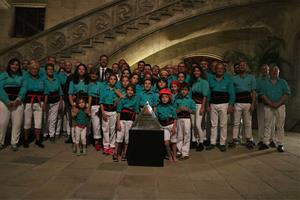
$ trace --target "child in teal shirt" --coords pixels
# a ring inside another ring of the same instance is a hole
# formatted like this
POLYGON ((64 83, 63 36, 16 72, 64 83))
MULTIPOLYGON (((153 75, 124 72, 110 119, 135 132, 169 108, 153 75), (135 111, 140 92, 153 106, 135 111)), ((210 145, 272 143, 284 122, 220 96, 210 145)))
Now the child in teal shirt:
POLYGON ((177 140, 176 129, 176 119, 177 117, 175 108, 172 104, 172 94, 170 90, 166 88, 160 91, 159 96, 160 102, 157 107, 155 111, 155 113, 164 131, 164 141, 167 153, 170 160, 175 162, 176 160, 176 144, 177 140), (170 146, 170 142, 171 144, 172 151, 171 152, 170 146))
POLYGON ((80 150, 79 152, 80 146, 80 142, 81 140, 82 148, 83 152, 82 150, 83 155, 86 155, 86 145, 87 127, 90 122, 90 115, 87 104, 84 98, 80 97, 79 97, 77 101, 77 105, 73 107, 72 113, 72 117, 74 118, 75 125, 74 130, 75 148, 73 152, 76 153, 77 151, 77 156, 81 155, 80 154, 80 150))
POLYGON ((117 106, 117 131, 116 146, 113 158, 114 161, 119 161, 118 148, 123 141, 124 141, 123 149, 122 150, 121 157, 122 161, 126 161, 127 148, 129 141, 129 130, 135 120, 136 116, 136 113, 138 113, 139 107, 138 99, 136 95, 136 89, 134 85, 128 85, 126 89, 126 94, 125 98, 121 99, 117 106))

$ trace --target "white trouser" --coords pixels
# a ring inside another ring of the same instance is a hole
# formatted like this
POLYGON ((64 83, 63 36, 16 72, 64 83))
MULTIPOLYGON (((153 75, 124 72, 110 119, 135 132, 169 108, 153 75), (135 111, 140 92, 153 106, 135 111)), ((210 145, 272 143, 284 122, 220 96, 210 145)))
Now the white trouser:
MULTIPOLYGON (((196 104, 196 110, 195 114, 191 115, 191 121, 192 127, 194 127, 195 128, 191 129, 195 131, 199 134, 199 138, 198 139, 200 143, 204 143, 203 142, 206 138, 206 131, 201 128, 201 123, 203 115, 199 115, 202 104, 196 104), (195 129, 196 127, 196 130, 194 130, 195 129)), ((197 138, 195 138, 195 134, 194 134, 192 130, 192 140, 193 141, 197 141, 197 138)))
POLYGON ((93 129, 93 135, 94 139, 99 139, 101 138, 100 125, 100 118, 98 114, 100 106, 98 105, 94 105, 92 106, 91 107, 91 121, 93 129))
POLYGON ((227 117, 228 119, 227 113, 228 107, 228 103, 224 103, 220 104, 211 104, 211 144, 215 145, 216 143, 217 137, 218 121, 220 118, 220 145, 225 145, 227 137, 227 117))
POLYGON ((286 109, 285 105, 282 105, 276 109, 270 108, 269 106, 265 106, 264 108, 265 112, 265 125, 264 138, 263 142, 268 145, 270 142, 272 129, 274 128, 273 118, 275 117, 275 124, 276 128, 275 141, 277 145, 283 145, 284 141, 284 128, 286 113, 286 109))
POLYGON ((178 151, 183 155, 181 156, 189 156, 190 145, 191 133, 191 119, 187 118, 180 118, 178 119, 177 120, 177 147, 178 151))
POLYGON ((35 103, 31 104, 32 103, 27 103, 25 104, 24 117, 24 129, 30 129, 32 124, 32 114, 34 118, 34 128, 37 129, 41 129, 42 127, 43 112, 42 109, 43 102, 39 103, 35 103))
POLYGON ((122 143, 125 137, 125 144, 128 144, 129 142, 129 130, 131 127, 133 123, 133 121, 127 120, 120 120, 121 130, 122 131, 117 131, 117 135, 116 142, 118 143, 122 143))
POLYGON ((86 145, 86 139, 87 131, 87 127, 83 127, 75 126, 74 128, 75 132, 74 130, 75 134, 75 144, 79 144, 80 143, 80 139, 81 141, 82 145, 86 145))
POLYGON ((245 136, 247 140, 248 139, 253 140, 252 133, 252 115, 250 110, 251 104, 249 103, 236 103, 234 106, 234 114, 233 133, 233 139, 237 139, 239 134, 240 126, 242 129, 241 118, 242 116, 243 118, 243 124, 245 132, 245 136))
POLYGON ((47 120, 48 124, 49 136, 52 137, 54 137, 56 133, 56 135, 59 135, 59 132, 56 132, 56 128, 57 121, 58 115, 58 111, 60 102, 56 102, 58 103, 49 104, 48 113, 48 122, 47 120))
POLYGON ((162 127, 164 131, 164 141, 170 141, 172 143, 177 143, 177 134, 173 134, 172 131, 174 124, 170 124, 172 125, 164 126, 162 127))
MULTIPOLYGON (((257 113, 258 129, 258 139, 259 141, 263 141, 265 128, 265 113, 264 106, 266 106, 262 103, 258 103, 257 106, 257 113)), ((271 124, 271 138, 274 142, 275 140, 275 118, 274 115, 271 124)))
POLYGON ((113 148, 115 147, 116 133, 115 127, 116 125, 116 120, 117 114, 114 110, 114 112, 110 112, 104 111, 104 112, 107 116, 107 121, 102 120, 103 139, 103 144, 104 148, 113 148))
POLYGON ((14 108, 10 109, 1 101, 0 102, 0 114, 1 112, 0 119, 0 144, 4 145, 8 124, 11 117, 12 125, 11 140, 11 144, 14 145, 18 143, 21 130, 21 128, 23 120, 23 115, 24 109, 23 105, 20 105, 14 108))

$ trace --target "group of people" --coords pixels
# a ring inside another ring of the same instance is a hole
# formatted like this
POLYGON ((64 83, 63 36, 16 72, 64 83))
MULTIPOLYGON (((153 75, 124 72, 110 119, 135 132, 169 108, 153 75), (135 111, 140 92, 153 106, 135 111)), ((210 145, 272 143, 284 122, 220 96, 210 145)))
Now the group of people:
POLYGON ((234 65, 234 74, 230 74, 226 69, 226 64, 219 61, 194 63, 189 66, 182 62, 177 65, 168 65, 162 68, 157 65, 152 66, 143 61, 139 61, 136 68, 132 70, 124 59, 108 67, 108 56, 101 55, 97 64, 85 64, 77 62, 73 70, 73 63, 63 60, 58 61, 53 57, 48 57, 46 64, 42 67, 37 60, 23 60, 22 63, 16 58, 9 60, 6 72, 0 73, 0 149, 4 149, 4 142, 10 119, 11 121, 11 149, 17 151, 21 131, 24 136, 22 141, 24 149, 29 147, 29 135, 34 129, 35 139, 35 145, 44 149, 43 139, 48 137, 52 144, 65 131, 68 137, 65 143, 72 143, 72 151, 78 155, 85 155, 88 135, 92 135, 95 149, 106 155, 111 155, 114 161, 126 160, 130 129, 137 116, 144 106, 151 106, 164 132, 164 140, 167 158, 172 161, 189 159, 190 144, 196 144, 196 151, 211 150, 218 147, 222 153, 229 147, 234 148, 240 141, 240 134, 244 133, 246 147, 252 150, 255 145, 252 133, 252 114, 256 107, 258 122, 258 144, 260 150, 267 149, 271 146, 276 146, 279 152, 284 152, 284 134, 285 112, 287 99, 290 94, 290 90, 286 81, 279 77, 279 68, 275 65, 270 67, 266 64, 260 67, 260 75, 256 78, 248 72, 248 65, 246 61, 241 61, 234 65), (233 118, 233 127, 232 140, 227 143, 227 124, 231 114, 233 118))

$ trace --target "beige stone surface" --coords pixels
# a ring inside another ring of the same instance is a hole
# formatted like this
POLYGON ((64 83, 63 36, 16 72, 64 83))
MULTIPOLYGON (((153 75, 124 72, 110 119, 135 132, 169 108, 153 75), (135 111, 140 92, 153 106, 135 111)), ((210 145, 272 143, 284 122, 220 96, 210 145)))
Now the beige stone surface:
POLYGON ((12 152, 9 147, 0 152, 0 179, 1 183, 0 192, 0 199, 124 199, 128 200, 153 199, 221 199, 225 200, 254 199, 260 199, 296 200, 300 199, 300 170, 299 166, 300 156, 300 146, 298 146, 298 153, 288 151, 300 138, 300 133, 288 133, 286 137, 286 153, 279 153, 274 149, 260 151, 256 149, 248 150, 243 146, 239 146, 235 149, 229 149, 223 154, 217 149, 210 151, 196 152, 192 149, 190 159, 173 163, 165 161, 165 167, 148 167, 128 166, 126 162, 114 163, 110 156, 104 156, 89 146, 87 156, 77 156, 71 153, 69 145, 64 144, 63 138, 51 145, 48 141, 45 142, 46 148, 42 150, 31 144, 29 149, 20 148, 18 152, 12 152), (32 161, 43 158, 47 160, 43 163, 27 164, 26 158, 32 161))

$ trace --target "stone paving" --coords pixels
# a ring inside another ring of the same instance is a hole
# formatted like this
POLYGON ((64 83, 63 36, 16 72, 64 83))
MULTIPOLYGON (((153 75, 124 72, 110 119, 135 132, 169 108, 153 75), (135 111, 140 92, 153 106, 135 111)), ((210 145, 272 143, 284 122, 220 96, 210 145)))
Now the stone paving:
POLYGON ((89 145, 87 156, 77 156, 71 153, 71 146, 63 143, 63 138, 52 144, 45 142, 46 148, 42 150, 31 144, 29 149, 20 148, 16 153, 8 147, 0 152, 0 199, 173 199, 231 199, 276 199, 280 200, 287 199, 300 199, 300 133, 288 133, 286 137, 286 152, 280 153, 273 149, 263 151, 253 150, 247 150, 243 145, 222 153, 217 149, 210 151, 196 152, 192 150, 189 160, 172 163, 165 161, 165 167, 138 167, 128 166, 126 162, 113 163, 111 157, 98 153, 89 145))

